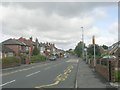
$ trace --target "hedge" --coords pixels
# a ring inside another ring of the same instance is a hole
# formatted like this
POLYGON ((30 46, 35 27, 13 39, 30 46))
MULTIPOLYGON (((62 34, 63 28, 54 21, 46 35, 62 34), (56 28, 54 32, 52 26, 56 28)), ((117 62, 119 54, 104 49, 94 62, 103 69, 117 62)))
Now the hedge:
POLYGON ((31 56, 31 58, 30 62, 32 63, 36 62, 45 61, 46 59, 46 57, 42 55, 33 55, 35 56, 31 56))
POLYGON ((115 70, 115 74, 114 72, 115 76, 115 81, 120 82, 120 70, 115 70))
POLYGON ((15 63, 19 63, 19 60, 14 56, 12 57, 8 57, 2 58, 2 64, 8 64, 15 63))

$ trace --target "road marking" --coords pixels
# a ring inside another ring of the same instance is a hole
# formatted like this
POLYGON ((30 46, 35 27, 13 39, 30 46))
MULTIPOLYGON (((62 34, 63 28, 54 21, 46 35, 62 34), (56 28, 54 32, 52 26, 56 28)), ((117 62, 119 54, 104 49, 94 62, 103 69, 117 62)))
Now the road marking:
POLYGON ((77 80, 76 79, 75 88, 78 88, 77 84, 77 80))
POLYGON ((2 74, 2 76, 5 76, 13 74, 18 72, 25 71, 35 68, 40 67, 46 66, 48 64, 45 64, 41 65, 33 66, 29 68, 20 69, 12 72, 2 74))
POLYGON ((55 85, 56 85, 60 82, 59 81, 55 81, 54 83, 46 85, 38 86, 34 88, 37 88, 48 87, 55 85))
POLYGON ((14 82, 17 80, 13 80, 8 82, 7 82, 1 85, 0 86, 1 87, 14 82))
POLYGON ((67 61, 65 62, 68 62, 78 63, 78 60, 71 59, 67 61))
POLYGON ((41 88, 48 87, 52 86, 57 85, 62 81, 66 80, 68 77, 73 68, 72 64, 71 66, 69 66, 65 69, 63 74, 60 74, 55 78, 53 83, 45 85, 37 86, 34 88, 41 88))
POLYGON ((28 77, 36 74, 40 72, 41 71, 37 71, 37 72, 32 73, 28 75, 25 76, 28 77))

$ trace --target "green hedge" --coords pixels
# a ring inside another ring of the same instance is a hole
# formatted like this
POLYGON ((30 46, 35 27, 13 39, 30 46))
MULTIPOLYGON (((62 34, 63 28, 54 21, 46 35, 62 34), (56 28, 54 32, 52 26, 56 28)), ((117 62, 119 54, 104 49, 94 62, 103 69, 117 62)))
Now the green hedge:
POLYGON ((2 58, 2 64, 8 64, 15 63, 19 63, 19 60, 14 56, 12 57, 8 57, 2 58))
POLYGON ((31 58, 30 62, 32 63, 36 62, 45 61, 46 59, 46 57, 41 55, 33 55, 35 56, 31 56, 31 58))
POLYGON ((120 82, 120 70, 115 70, 115 74, 114 72, 115 76, 115 81, 120 82))

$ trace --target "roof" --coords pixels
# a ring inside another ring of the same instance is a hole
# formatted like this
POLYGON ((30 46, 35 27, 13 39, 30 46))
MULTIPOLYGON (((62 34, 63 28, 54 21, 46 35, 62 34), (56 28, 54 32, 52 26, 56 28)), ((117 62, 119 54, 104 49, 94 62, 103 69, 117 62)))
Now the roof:
POLYGON ((109 54, 113 54, 117 53, 120 48, 119 45, 120 41, 118 41, 118 42, 113 44, 109 50, 109 54))
POLYGON ((13 39, 9 39, 7 40, 2 42, 2 44, 7 45, 25 45, 17 40, 13 39))
POLYGON ((27 45, 27 46, 31 46, 35 44, 33 41, 29 40, 26 39, 21 37, 21 38, 18 39, 18 41, 27 45))

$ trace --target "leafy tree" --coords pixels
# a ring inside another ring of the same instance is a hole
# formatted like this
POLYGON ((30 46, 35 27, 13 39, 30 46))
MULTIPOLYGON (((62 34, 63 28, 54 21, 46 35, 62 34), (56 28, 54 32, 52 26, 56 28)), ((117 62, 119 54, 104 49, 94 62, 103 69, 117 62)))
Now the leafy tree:
MULTIPOLYGON (((91 58, 94 54, 94 45, 92 44, 93 45, 89 45, 88 50, 87 48, 88 54, 91 58)), ((101 55, 100 49, 98 45, 95 44, 95 55, 98 57, 102 56, 101 55)))
MULTIPOLYGON (((75 48, 74 52, 76 53, 78 57, 81 57, 82 55, 82 47, 83 43, 81 42, 79 42, 75 48)), ((85 48, 85 43, 84 46, 85 48)))
POLYGON ((37 47, 36 45, 35 48, 34 47, 32 55, 38 55, 40 52, 38 48, 37 47))
POLYGON ((108 46, 105 45, 101 46, 105 49, 108 49, 108 46))

